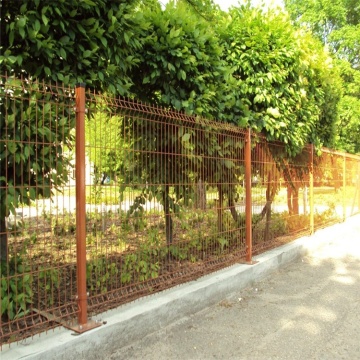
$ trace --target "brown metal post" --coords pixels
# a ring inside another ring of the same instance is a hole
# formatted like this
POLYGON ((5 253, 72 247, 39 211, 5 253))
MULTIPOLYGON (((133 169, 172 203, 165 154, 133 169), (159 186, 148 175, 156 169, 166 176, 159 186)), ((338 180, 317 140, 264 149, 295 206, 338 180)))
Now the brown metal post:
POLYGON ((75 162, 76 190, 76 240, 77 262, 77 301, 79 310, 78 317, 78 324, 75 325, 71 323, 62 322, 63 326, 72 330, 78 333, 82 333, 91 329, 101 326, 101 323, 92 320, 88 321, 87 306, 87 299, 88 297, 86 283, 86 204, 85 181, 85 172, 86 168, 85 155, 85 84, 81 83, 76 85, 75 93, 76 105, 75 109, 76 113, 76 122, 75 153, 76 151, 75 162))
POLYGON ((252 260, 252 205, 251 182, 251 131, 249 127, 246 135, 245 144, 245 188, 246 194, 245 213, 246 235, 246 261, 251 264, 252 260))
POLYGON ((79 326, 83 325, 87 323, 87 302, 86 279, 86 221, 85 194, 85 84, 78 84, 76 87, 76 167, 75 171, 76 177, 76 228, 77 250, 77 279, 78 303, 79 309, 78 320, 79 326))
POLYGON ((314 180, 313 176, 314 160, 314 146, 315 145, 311 144, 310 152, 309 173, 309 194, 310 214, 310 234, 314 234, 314 180))

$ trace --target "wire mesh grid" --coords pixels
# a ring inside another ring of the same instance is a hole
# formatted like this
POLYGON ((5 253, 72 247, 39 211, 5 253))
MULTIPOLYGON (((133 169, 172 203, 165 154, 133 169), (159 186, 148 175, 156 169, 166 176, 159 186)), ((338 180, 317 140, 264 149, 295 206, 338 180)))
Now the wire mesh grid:
POLYGON ((86 186, 89 197, 88 216, 93 219, 87 237, 88 268, 92 273, 89 284, 91 310, 105 302, 117 304, 137 296, 154 292, 239 260, 245 254, 243 217, 236 212, 235 202, 244 196, 243 184, 244 162, 244 131, 231 126, 186 116, 182 114, 125 100, 108 103, 104 97, 92 95, 89 105, 93 116, 88 117, 87 153, 94 168, 92 184, 86 186))
POLYGON ((70 195, 72 183, 71 179, 73 166, 71 154, 74 141, 72 130, 74 126, 73 101, 74 90, 55 85, 51 86, 27 79, 17 79, 5 76, 0 78, 0 101, 1 123, 0 156, 0 201, 1 277, 0 326, 1 330, 0 343, 8 342, 28 336, 33 331, 42 331, 77 313, 75 297, 76 293, 74 236, 75 224, 72 220, 74 204, 70 195))
POLYGON ((284 144, 269 142, 257 133, 251 136, 251 164, 247 164, 245 153, 248 132, 231 125, 188 116, 168 109, 151 106, 127 99, 110 97, 89 92, 86 96, 85 139, 85 162, 75 164, 75 93, 72 89, 4 76, 0 82, 0 106, 1 116, 0 159, 1 319, 0 345, 13 342, 59 325, 72 325, 81 311, 79 306, 77 217, 81 206, 85 207, 86 252, 85 257, 86 294, 90 312, 94 314, 244 260, 248 252, 246 220, 251 216, 252 244, 255 253, 290 240, 299 235, 344 219, 360 211, 360 158, 324 149, 321 154, 313 156, 313 146, 308 146, 293 159, 287 156, 284 144), (84 169, 85 203, 77 204, 76 167, 84 169), (247 206, 245 183, 250 183, 251 209, 247 206), (251 179, 245 179, 246 169, 251 165, 251 179))

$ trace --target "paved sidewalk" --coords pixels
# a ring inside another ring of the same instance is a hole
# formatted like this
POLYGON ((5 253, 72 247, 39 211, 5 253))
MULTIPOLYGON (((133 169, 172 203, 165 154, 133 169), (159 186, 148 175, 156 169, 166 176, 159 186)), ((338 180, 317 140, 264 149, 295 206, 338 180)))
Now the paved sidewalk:
POLYGON ((187 317, 152 334, 128 346, 118 349, 110 354, 103 354, 99 348, 99 359, 169 359, 292 359, 360 359, 360 217, 356 216, 344 223, 321 231, 321 236, 327 237, 327 244, 284 268, 278 270, 267 278, 229 296, 217 304, 187 317))

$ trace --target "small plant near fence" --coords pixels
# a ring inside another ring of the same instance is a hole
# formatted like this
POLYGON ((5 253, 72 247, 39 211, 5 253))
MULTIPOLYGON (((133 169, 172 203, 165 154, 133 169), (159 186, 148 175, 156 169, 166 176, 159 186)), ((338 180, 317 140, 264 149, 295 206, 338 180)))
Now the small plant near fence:
POLYGON ((23 252, 10 257, 8 264, 2 262, 0 269, 0 282, 1 286, 0 291, 0 312, 2 321, 14 320, 22 317, 27 314, 30 310, 31 305, 33 301, 33 291, 32 287, 33 283, 33 277, 30 271, 30 266, 26 260, 26 251, 23 252))
POLYGON ((40 266, 38 270, 39 290, 42 295, 41 297, 45 303, 49 306, 54 305, 55 299, 54 292, 59 290, 60 286, 60 273, 58 269, 47 266, 40 266))
POLYGON ((88 289, 95 293, 99 292, 101 293, 105 293, 115 285, 117 284, 119 270, 115 262, 110 262, 104 257, 98 257, 87 262, 86 272, 88 289))
MULTIPOLYGON (((234 230, 234 222, 229 212, 223 213, 223 235, 218 234, 216 210, 209 206, 208 210, 183 209, 175 219, 175 225, 178 230, 174 242, 166 245, 165 228, 161 212, 151 211, 137 211, 130 216, 120 210, 116 213, 95 211, 87 213, 87 243, 90 250, 86 269, 88 290, 93 294, 103 293, 120 286, 156 279, 160 276, 169 261, 194 263, 201 262, 210 257, 220 257, 230 249, 244 243, 244 231, 245 219, 244 214, 239 214, 239 230, 234 230), (102 220, 105 216, 110 220, 105 232, 102 231, 102 220), (143 234, 141 241, 133 242, 134 235, 143 234), (108 237, 108 246, 103 247, 104 237, 108 237), (114 252, 109 259, 106 255, 111 248, 114 252)), ((24 239, 22 250, 10 259, 7 267, 3 264, 1 268, 1 314, 3 319, 12 320, 23 316, 28 313, 32 306, 34 294, 34 276, 38 282, 38 290, 48 307, 54 305, 54 291, 60 291, 61 277, 59 270, 48 265, 41 265, 32 273, 29 263, 29 255, 25 249, 31 249, 31 254, 41 254, 42 243, 37 232, 29 228, 28 220, 24 220, 22 228, 17 229, 16 236, 24 239)), ((75 231, 75 215, 65 211, 57 216, 47 213, 43 213, 44 225, 49 224, 53 234, 58 236, 57 249, 65 251, 70 248, 75 231)), ((309 215, 290 216, 287 212, 271 214, 270 232, 272 239, 303 229, 309 229, 309 215)), ((315 214, 315 222, 322 223, 337 220, 333 203, 325 212, 315 214)), ((265 221, 255 213, 253 217, 255 243, 263 234, 265 227, 265 221)))

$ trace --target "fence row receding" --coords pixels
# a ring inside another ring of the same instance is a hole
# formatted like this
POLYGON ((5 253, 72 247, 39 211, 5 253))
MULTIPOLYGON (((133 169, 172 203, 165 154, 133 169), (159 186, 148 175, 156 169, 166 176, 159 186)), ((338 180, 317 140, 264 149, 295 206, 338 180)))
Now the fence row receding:
POLYGON ((3 76, 0 83, 0 230, 1 252, 0 346, 61 325, 81 332, 99 325, 88 320, 95 314, 238 262, 251 263, 254 254, 289 241, 302 234, 312 234, 317 228, 328 226, 360 211, 360 157, 323 149, 318 155, 310 144, 296 158, 288 159, 283 144, 266 142, 262 136, 234 126, 189 116, 166 109, 149 106, 130 100, 114 98, 87 92, 81 84, 75 90, 3 76))

